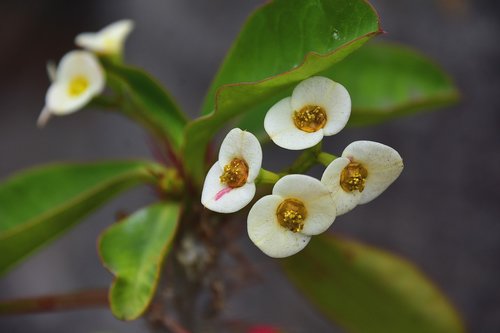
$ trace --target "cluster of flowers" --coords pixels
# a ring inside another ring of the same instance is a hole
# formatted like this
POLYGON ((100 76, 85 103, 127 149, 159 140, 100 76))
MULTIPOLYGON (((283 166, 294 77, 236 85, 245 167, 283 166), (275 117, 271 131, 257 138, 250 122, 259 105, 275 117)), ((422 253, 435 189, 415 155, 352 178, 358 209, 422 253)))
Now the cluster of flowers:
POLYGON ((95 33, 81 33, 75 39, 76 45, 86 49, 71 51, 64 55, 56 69, 53 64, 48 64, 48 72, 51 83, 46 95, 45 105, 39 117, 37 124, 41 127, 45 125, 52 115, 66 115, 79 110, 89 103, 93 97, 101 94, 105 87, 105 73, 96 55, 120 57, 126 37, 133 30, 133 22, 129 20, 120 20, 95 33))
MULTIPOLYGON (((371 201, 384 191, 399 175, 403 168, 402 158, 394 149, 379 143, 367 141, 355 141, 345 148, 341 157, 336 158, 329 164, 320 180, 302 174, 292 174, 284 176, 275 183, 272 193, 258 200, 251 209, 248 216, 248 234, 253 243, 270 257, 285 257, 297 253, 307 245, 311 237, 327 230, 338 216, 351 210, 357 205, 371 201)), ((273 142, 284 149, 297 150, 309 148, 317 144, 326 136, 334 135, 343 129, 347 123, 351 112, 351 102, 349 94, 342 85, 324 77, 311 77, 296 86, 291 96, 283 99, 270 108, 264 120, 264 127, 273 142)), ((52 115, 66 115, 81 109, 105 90, 105 73, 97 56, 121 57, 126 36, 133 30, 133 21, 123 20, 114 23, 95 33, 83 33, 76 36, 75 43, 84 49, 71 51, 64 56, 57 67, 49 65, 48 70, 52 83, 47 91, 45 105, 38 120, 38 126, 44 126, 52 115)), ((255 182, 261 173, 262 151, 259 141, 253 134, 236 128, 230 131, 221 145, 219 159, 208 172, 203 189, 201 200, 204 206, 215 212, 230 213, 240 210, 251 202, 256 192, 255 182)))
MULTIPOLYGON (((356 141, 347 146, 340 157, 334 159, 326 168, 320 180, 301 174, 285 175, 275 183, 271 194, 260 198, 250 210, 247 220, 247 231, 252 242, 266 254, 272 257, 279 258, 290 256, 302 250, 313 236, 326 231, 338 216, 350 211, 359 204, 365 204, 378 196, 399 176, 403 168, 402 158, 394 149, 380 143, 369 141, 356 141)), ((351 99, 346 89, 340 84, 324 77, 312 77, 296 85, 291 97, 284 98, 271 107, 264 120, 264 127, 273 142, 282 148, 297 150, 313 147, 325 137, 338 133, 347 123, 351 110, 351 99)), ((223 213, 237 212, 251 202, 256 192, 256 182, 261 171, 262 150, 258 139, 251 133, 235 128, 228 133, 221 145, 218 160, 211 168, 206 176, 201 199, 203 205, 213 211, 223 213)))

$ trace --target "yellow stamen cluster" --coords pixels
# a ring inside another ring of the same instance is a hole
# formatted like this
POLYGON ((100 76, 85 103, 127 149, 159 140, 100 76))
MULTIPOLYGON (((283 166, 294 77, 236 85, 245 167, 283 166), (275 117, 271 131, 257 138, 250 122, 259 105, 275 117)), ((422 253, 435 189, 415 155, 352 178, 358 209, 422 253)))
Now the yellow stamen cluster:
POLYGON ((293 120, 296 127, 302 131, 310 133, 315 132, 324 127, 326 123, 327 119, 326 113, 322 107, 318 106, 311 105, 307 105, 299 111, 295 111, 293 116, 293 120))
POLYGON ((68 92, 70 96, 75 97, 76 97, 82 94, 89 86, 89 82, 86 77, 79 75, 80 76, 75 76, 70 82, 68 88, 68 92))
POLYGON ((246 183, 248 176, 249 169, 247 164, 244 160, 237 158, 233 158, 231 162, 224 166, 223 174, 220 177, 221 183, 225 183, 231 188, 237 188, 242 186, 246 183))
POLYGON ((304 226, 304 222, 307 216, 307 211, 304 205, 300 200, 289 198, 280 203, 277 209, 276 213, 278 220, 279 224, 283 227, 288 229, 293 232, 298 232, 302 230, 304 226))
POLYGON ((363 167, 360 163, 350 162, 342 171, 340 177, 340 185, 344 191, 351 192, 356 190, 360 192, 364 190, 366 179, 368 175, 367 169, 363 167))

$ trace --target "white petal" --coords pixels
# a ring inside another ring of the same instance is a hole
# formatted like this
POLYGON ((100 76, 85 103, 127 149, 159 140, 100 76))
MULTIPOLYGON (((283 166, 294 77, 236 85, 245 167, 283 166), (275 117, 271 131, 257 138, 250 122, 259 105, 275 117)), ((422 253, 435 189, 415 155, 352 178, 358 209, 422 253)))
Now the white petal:
POLYGON ((371 141, 356 141, 347 146, 341 155, 362 164, 367 169, 368 173, 364 190, 361 194, 360 204, 366 203, 374 199, 384 191, 388 186, 394 182, 403 170, 403 162, 401 157, 397 151, 390 147, 383 144, 371 141))
POLYGON ((264 127, 267 133, 275 144, 285 149, 296 150, 306 149, 315 145, 321 141, 323 137, 323 132, 322 130, 310 133, 301 130, 296 127, 293 120, 293 110, 290 103, 292 98, 288 97, 281 100, 271 107, 265 116, 264 127))
POLYGON ((120 20, 109 25, 96 33, 80 33, 75 39, 75 43, 79 46, 94 52, 106 54, 114 54, 121 53, 126 38, 132 30, 134 26, 133 21, 129 20, 120 20))
POLYGON ((61 60, 57 69, 56 78, 56 83, 64 83, 68 84, 72 79, 78 76, 84 76, 89 82, 88 90, 94 95, 100 94, 104 90, 105 80, 104 71, 97 58, 95 55, 86 51, 76 50, 67 53, 61 60))
POLYGON ((275 185, 272 191, 273 195, 277 195, 283 198, 294 198, 299 200, 304 204, 307 211, 307 217, 304 223, 304 227, 301 233, 308 235, 313 235, 321 233, 328 229, 335 219, 336 215, 336 208, 330 192, 320 181, 312 177, 304 175, 287 175, 279 180, 275 185))
POLYGON ((221 213, 230 213, 238 211, 247 205, 253 198, 256 191, 255 183, 248 183, 241 187, 232 189, 220 182, 220 177, 222 173, 222 169, 217 161, 209 171, 205 179, 201 199, 202 204, 207 208, 213 211, 221 213))
POLYGON ((85 49, 91 51, 98 53, 107 53, 105 45, 104 38, 103 38, 95 33, 81 33, 76 36, 75 41, 76 45, 85 49))
POLYGON ((347 123, 350 116, 351 108, 351 99, 345 87, 340 84, 325 77, 316 76, 303 81, 294 88, 291 99, 291 105, 293 110, 299 110, 308 105, 321 106, 327 114, 327 121, 323 130, 324 135, 329 136, 337 133, 344 128, 347 123))
POLYGON ((134 21, 127 19, 123 19, 112 23, 100 31, 101 34, 113 39, 123 41, 134 28, 134 21))
POLYGON ((104 72, 96 57, 92 54, 86 51, 71 51, 62 58, 56 73, 56 79, 49 88, 46 95, 46 106, 52 114, 60 115, 72 113, 82 108, 95 96, 101 93, 104 88, 105 83, 104 72), (87 80, 89 85, 86 90, 76 96, 69 95, 69 86, 72 80, 77 77, 83 77, 87 80))
POLYGON ((62 83, 54 82, 49 88, 46 95, 46 107, 50 110, 52 114, 59 115, 64 115, 72 113, 81 109, 93 98, 94 94, 88 89, 84 92, 76 97, 72 97, 72 96, 68 94, 68 86, 66 83, 62 83))
POLYGON ((322 175, 321 181, 328 189, 331 193, 334 199, 337 210, 337 216, 344 214, 351 210, 359 203, 362 194, 358 191, 348 192, 344 191, 340 185, 340 176, 342 171, 350 162, 349 158, 339 157, 330 163, 322 175))
POLYGON ((276 213, 277 207, 284 200, 279 196, 273 195, 269 195, 258 200, 250 210, 247 221, 247 228, 249 237, 257 247, 270 257, 279 258, 290 256, 302 250, 307 245, 310 240, 310 236, 305 235, 301 233, 295 233, 283 227, 278 223, 276 213))
POLYGON ((246 182, 253 182, 258 175, 262 164, 262 148, 257 138, 251 133, 234 127, 226 136, 221 145, 219 153, 219 163, 222 168, 226 165, 230 163, 232 159, 237 158, 244 159, 249 168, 249 174, 246 182))
POLYGON ((300 233, 308 235, 316 235, 322 233, 328 229, 333 223, 336 217, 336 208, 335 203, 330 193, 319 196, 317 199, 306 203, 307 217, 304 222, 304 226, 300 233))

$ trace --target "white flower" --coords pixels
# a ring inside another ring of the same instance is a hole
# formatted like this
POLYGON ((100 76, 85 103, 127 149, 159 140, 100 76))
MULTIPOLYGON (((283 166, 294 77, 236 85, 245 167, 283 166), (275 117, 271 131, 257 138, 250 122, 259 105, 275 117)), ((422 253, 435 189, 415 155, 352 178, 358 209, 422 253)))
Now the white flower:
POLYGON ((280 147, 292 150, 298 150, 311 147, 320 142, 324 136, 329 136, 337 133, 344 128, 349 118, 351 110, 351 101, 347 90, 340 84, 324 77, 311 77, 297 85, 293 91, 292 96, 283 99, 274 105, 267 113, 264 122, 265 129, 272 141, 280 147))
POLYGON ((104 54, 108 55, 121 54, 124 44, 126 38, 132 30, 134 26, 133 20, 120 20, 109 25, 96 33, 81 33, 75 37, 75 41, 76 45, 99 54, 104 54))
POLYGON ((401 157, 395 149, 380 143, 369 141, 356 141, 347 146, 340 157, 331 162, 324 172, 321 180, 331 192, 337 207, 337 215, 341 215, 351 210, 358 204, 365 204, 379 196, 390 184, 394 182, 403 170, 403 162, 401 157))
MULTIPOLYGON (((90 52, 77 50, 67 53, 61 60, 55 72, 49 75, 54 76, 53 81, 46 94, 45 106, 38 120, 38 126, 44 126, 51 115, 63 115, 72 113, 84 107, 94 96, 98 95, 103 91, 105 84, 105 79, 104 72, 96 57, 90 52)), ((49 72, 54 70, 49 69, 49 72)))
POLYGON ((258 139, 251 133, 235 128, 230 131, 222 142, 219 153, 219 160, 212 166, 207 175, 204 183, 201 200, 202 204, 209 209, 216 212, 225 213, 230 213, 235 212, 243 208, 251 201, 255 194, 256 188, 254 182, 260 171, 262 160, 262 150, 258 139))
POLYGON ((266 254, 271 257, 280 258, 290 256, 302 250, 308 243, 312 235, 321 233, 328 229, 335 219, 336 215, 336 207, 330 192, 319 180, 305 175, 287 175, 279 180, 274 187, 271 195, 266 196, 257 201, 251 209, 248 216, 247 225, 248 234, 253 243, 266 254))

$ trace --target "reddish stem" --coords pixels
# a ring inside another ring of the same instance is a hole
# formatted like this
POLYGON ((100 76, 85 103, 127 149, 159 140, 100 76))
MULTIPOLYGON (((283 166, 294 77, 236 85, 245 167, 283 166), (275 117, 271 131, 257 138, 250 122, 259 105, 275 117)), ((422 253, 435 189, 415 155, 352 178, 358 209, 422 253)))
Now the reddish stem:
POLYGON ((57 295, 53 295, 4 301, 0 301, 0 316, 9 315, 33 313, 51 312, 65 310, 71 310, 94 307, 108 307, 108 289, 98 289, 96 290, 87 290, 73 293, 57 295))

